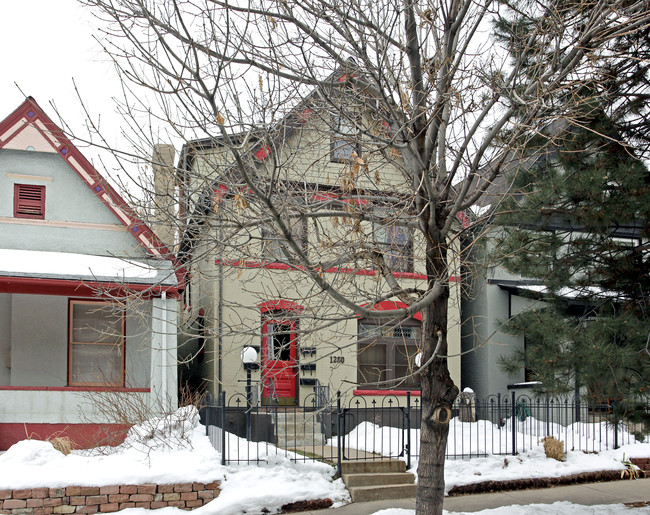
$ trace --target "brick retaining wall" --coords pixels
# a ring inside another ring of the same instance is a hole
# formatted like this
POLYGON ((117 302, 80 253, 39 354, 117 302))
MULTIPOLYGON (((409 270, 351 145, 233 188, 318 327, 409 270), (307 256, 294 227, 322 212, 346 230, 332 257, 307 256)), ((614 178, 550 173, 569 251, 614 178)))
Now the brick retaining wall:
POLYGON ((78 513, 83 514, 106 513, 134 507, 153 509, 171 506, 187 510, 202 506, 220 494, 220 481, 215 481, 207 484, 200 483, 117 485, 98 487, 72 486, 61 488, 42 488, 7 490, 0 490, 0 514, 9 515, 41 515, 78 513))

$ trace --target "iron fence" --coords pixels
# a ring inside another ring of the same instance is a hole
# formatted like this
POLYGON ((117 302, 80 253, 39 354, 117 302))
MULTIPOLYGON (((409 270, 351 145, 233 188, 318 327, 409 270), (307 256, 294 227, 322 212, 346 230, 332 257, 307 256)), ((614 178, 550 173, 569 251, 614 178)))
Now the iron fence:
MULTIPOLYGON (((423 417, 419 396, 410 392, 394 392, 373 400, 363 397, 354 397, 344 403, 339 393, 332 402, 324 402, 322 391, 305 399, 301 406, 287 406, 250 404, 245 395, 238 394, 227 398, 224 391, 217 401, 202 409, 202 420, 212 444, 221 454, 223 464, 266 462, 270 456, 281 455, 295 461, 315 459, 338 464, 344 461, 396 458, 405 460, 409 468, 420 453, 419 433, 423 417)), ((590 404, 577 399, 532 398, 524 395, 516 396, 514 392, 508 396, 492 395, 480 400, 471 395, 461 395, 454 404, 449 415, 449 433, 446 455, 449 460, 494 455, 513 455, 535 449, 543 437, 552 436, 564 442, 565 450, 578 450, 594 452, 615 448, 635 441, 635 428, 624 422, 613 420, 614 407, 610 404, 590 404)))

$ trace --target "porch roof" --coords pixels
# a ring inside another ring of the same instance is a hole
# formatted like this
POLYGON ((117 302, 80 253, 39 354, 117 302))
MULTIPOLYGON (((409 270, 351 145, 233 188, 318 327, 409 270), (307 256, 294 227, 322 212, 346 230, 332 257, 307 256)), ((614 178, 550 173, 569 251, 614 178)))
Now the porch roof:
POLYGON ((137 259, 58 252, 11 249, 0 249, 0 291, 17 291, 12 286, 19 284, 31 284, 30 292, 38 289, 38 285, 42 283, 44 290, 48 284, 51 288, 58 283, 68 286, 92 285, 97 288, 109 287, 113 291, 116 287, 159 290, 161 289, 175 293, 179 287, 173 264, 170 260, 137 259))

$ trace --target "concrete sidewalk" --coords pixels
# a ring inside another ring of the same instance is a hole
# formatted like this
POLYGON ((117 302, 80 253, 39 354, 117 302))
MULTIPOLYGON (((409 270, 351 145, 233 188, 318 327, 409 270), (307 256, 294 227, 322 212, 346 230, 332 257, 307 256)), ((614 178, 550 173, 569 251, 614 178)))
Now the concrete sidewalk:
MULTIPOLYGON (((645 479, 590 483, 542 489, 536 489, 446 497, 444 503, 444 509, 454 512, 473 512, 510 505, 545 504, 551 504, 557 501, 568 501, 576 504, 589 505, 629 503, 648 503, 648 510, 650 514, 650 477, 645 479)), ((322 510, 299 512, 305 514, 322 515, 326 514, 337 515, 370 515, 378 511, 390 508, 396 508, 415 509, 415 498, 393 500, 377 501, 350 504, 340 508, 328 511, 322 510)))

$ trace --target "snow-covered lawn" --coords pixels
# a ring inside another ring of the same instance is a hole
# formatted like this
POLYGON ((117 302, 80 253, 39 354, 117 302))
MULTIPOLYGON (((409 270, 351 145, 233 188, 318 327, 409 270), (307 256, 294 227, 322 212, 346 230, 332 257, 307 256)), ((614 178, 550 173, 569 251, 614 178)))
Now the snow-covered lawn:
MULTIPOLYGON (((268 445, 258 447, 229 434, 231 448, 245 449, 249 455, 256 453, 261 465, 221 465, 219 453, 212 448, 194 408, 183 408, 173 416, 152 420, 131 430, 124 444, 115 448, 103 448, 86 451, 75 451, 67 457, 55 450, 50 443, 32 440, 21 441, 0 456, 0 490, 44 487, 81 486, 98 486, 126 484, 222 481, 220 497, 193 511, 197 515, 213 514, 226 515, 261 513, 263 508, 276 513, 283 505, 297 501, 330 498, 336 507, 349 502, 349 495, 340 479, 332 480, 336 470, 327 464, 311 461, 294 463, 287 452, 268 445)), ((546 458, 542 446, 536 443, 531 449, 516 456, 491 456, 464 460, 448 460, 445 469, 445 479, 448 490, 455 486, 484 481, 569 475, 587 471, 624 469, 623 457, 650 456, 650 444, 637 444, 598 453, 569 452, 566 461, 560 462, 546 458)), ((555 504, 551 506, 535 508, 536 513, 606 513, 601 511, 575 511, 583 508, 555 504)), ((366 441, 361 435, 389 430, 363 424, 348 435, 348 443, 366 441)), ((164 508, 159 515, 175 515, 187 513, 173 508, 164 508)), ((402 515, 412 513, 407 510, 383 511, 382 515, 402 515)), ((510 507, 507 513, 531 513, 510 507)), ((507 511, 485 510, 483 514, 499 514, 507 511)))

